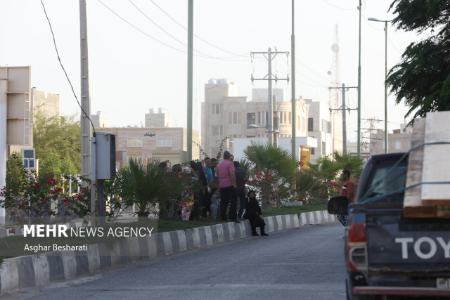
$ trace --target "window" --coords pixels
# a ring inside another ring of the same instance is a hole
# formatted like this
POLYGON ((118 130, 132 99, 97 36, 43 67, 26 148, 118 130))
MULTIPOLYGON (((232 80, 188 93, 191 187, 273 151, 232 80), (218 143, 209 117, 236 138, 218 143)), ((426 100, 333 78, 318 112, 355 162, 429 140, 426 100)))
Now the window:
POLYGON ((314 131, 314 119, 312 118, 308 118, 308 131, 314 131))
POLYGON ((212 104, 212 114, 220 114, 222 110, 222 104, 212 104))
POLYGON ((327 152, 326 149, 327 151, 326 146, 326 142, 322 142, 322 155, 326 155, 327 152))
POLYGON ((311 155, 315 155, 315 148, 310 148, 310 151, 311 155))
POLYGON ((171 147, 172 145, 172 141, 170 137, 160 137, 159 139, 158 137, 156 143, 157 147, 171 147))
POLYGON ((257 124, 260 125, 262 124, 261 116, 261 112, 258 112, 257 115, 257 124))
POLYGON ((228 122, 229 124, 233 124, 232 121, 233 116, 232 112, 229 112, 228 115, 228 122))
POLYGON ((288 123, 291 124, 292 120, 292 114, 293 113, 289 112, 289 119, 288 123))
POLYGON ((251 125, 256 125, 256 113, 247 113, 247 128, 251 128, 251 125))
POLYGON ((239 113, 237 112, 233 112, 233 124, 238 124, 239 122, 239 113))
POLYGON ((212 134, 213 136, 217 136, 220 134, 219 130, 220 132, 219 126, 212 126, 212 134))
POLYGON ((331 133, 331 124, 330 122, 326 120, 322 120, 322 131, 327 133, 331 133))

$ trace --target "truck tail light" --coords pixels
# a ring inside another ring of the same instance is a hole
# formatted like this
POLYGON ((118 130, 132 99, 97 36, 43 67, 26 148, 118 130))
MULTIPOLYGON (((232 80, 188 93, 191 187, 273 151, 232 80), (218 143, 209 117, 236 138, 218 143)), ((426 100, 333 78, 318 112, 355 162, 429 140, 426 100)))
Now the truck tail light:
POLYGON ((366 227, 364 223, 356 223, 351 225, 348 231, 348 243, 366 243, 367 241, 366 231, 366 227))
POLYGON ((351 272, 363 271, 367 270, 367 242, 366 227, 364 223, 356 223, 352 224, 348 230, 347 241, 347 254, 348 252, 347 269, 351 272))

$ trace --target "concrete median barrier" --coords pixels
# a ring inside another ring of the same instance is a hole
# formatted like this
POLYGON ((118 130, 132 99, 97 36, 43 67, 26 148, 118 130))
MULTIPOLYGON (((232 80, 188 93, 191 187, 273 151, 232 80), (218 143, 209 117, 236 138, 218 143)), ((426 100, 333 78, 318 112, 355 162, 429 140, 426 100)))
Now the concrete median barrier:
MULTIPOLYGON (((94 244, 89 245, 87 251, 81 252, 51 252, 5 259, 0 267, 0 295, 7 294, 23 288, 42 287, 54 282, 69 280, 81 276, 96 273, 114 266, 126 264, 136 260, 153 259, 159 256, 165 256, 195 249, 204 248, 226 242, 251 237, 251 229, 248 220, 240 223, 231 222, 169 232, 154 233, 151 237, 143 238, 126 238, 112 245, 94 244)), ((298 228, 308 225, 331 223, 336 222, 336 218, 325 211, 316 211, 297 214, 270 216, 264 217, 268 234, 298 228)))

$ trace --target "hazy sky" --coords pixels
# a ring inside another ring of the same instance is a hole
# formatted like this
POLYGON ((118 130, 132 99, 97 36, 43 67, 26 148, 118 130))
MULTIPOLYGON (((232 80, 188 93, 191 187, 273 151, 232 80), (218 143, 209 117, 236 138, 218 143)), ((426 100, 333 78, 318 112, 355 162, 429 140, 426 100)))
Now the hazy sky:
MULTIPOLYGON (((171 112, 177 126, 185 126, 187 83, 187 32, 181 25, 187 24, 187 0, 87 0, 91 101, 91 112, 99 110, 116 126, 142 125, 146 110, 160 107, 171 112), (124 21, 107 9, 102 3, 108 6, 134 27, 124 21), (155 4, 164 9, 178 24, 165 15, 155 4)), ((252 85, 249 75, 264 76, 267 69, 266 61, 259 59, 251 63, 249 51, 265 51, 270 46, 282 51, 290 51, 291 17, 291 0, 194 0, 194 32, 200 39, 193 40, 197 54, 194 58, 194 128, 200 128, 200 104, 204 99, 204 85, 209 78, 226 78, 238 85, 240 95, 251 96, 252 85)), ((357 85, 358 37, 358 0, 296 0, 296 26, 297 94, 328 104, 330 77, 328 73, 332 65, 331 45, 334 41, 335 24, 339 27, 340 61, 340 79, 348 85, 357 85)), ((0 0, 0 65, 32 65, 32 84, 41 90, 61 93, 61 113, 71 115, 80 113, 57 61, 48 27, 39 0, 0 0)), ((384 38, 383 23, 368 22, 367 17, 390 18, 388 8, 392 0, 364 0, 363 4, 362 49, 362 114, 364 118, 371 117, 384 118, 384 38)), ((62 59, 79 94, 79 13, 77 0, 44 0, 55 32, 62 59)), ((388 45, 388 67, 397 63, 404 48, 417 37, 412 33, 397 32, 390 26, 388 45)), ((390 128, 397 128, 403 120, 405 107, 394 104, 394 99, 389 97, 390 128)), ((274 68, 284 77, 289 67, 285 57, 280 57, 274 68)), ((349 131, 352 138, 356 129, 356 111, 349 115, 349 131)), ((355 108, 357 99, 356 89, 347 93, 350 106, 355 108)), ((276 86, 285 88, 285 97, 290 98, 290 87, 282 81, 276 86)), ((257 82, 254 87, 266 87, 266 82, 257 82)))

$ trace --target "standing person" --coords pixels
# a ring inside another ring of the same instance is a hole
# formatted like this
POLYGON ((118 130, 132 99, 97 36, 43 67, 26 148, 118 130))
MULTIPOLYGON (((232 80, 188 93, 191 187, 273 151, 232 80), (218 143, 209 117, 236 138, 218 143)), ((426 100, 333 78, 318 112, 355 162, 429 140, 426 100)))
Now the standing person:
POLYGON ((236 176, 236 182, 237 186, 236 190, 236 194, 238 201, 239 205, 238 218, 242 218, 243 212, 245 208, 246 205, 245 186, 247 179, 247 175, 246 170, 242 167, 241 167, 239 162, 238 161, 234 161, 235 172, 236 176))
POLYGON ((211 214, 211 199, 213 191, 212 190, 212 186, 214 178, 213 176, 213 172, 211 168, 211 164, 210 159, 209 157, 206 157, 203 162, 202 168, 206 179, 205 201, 202 210, 202 217, 206 217, 211 214))
POLYGON ((269 235, 265 233, 265 222, 262 217, 261 218, 262 212, 260 206, 256 198, 256 194, 255 191, 251 190, 248 194, 248 201, 245 216, 249 220, 251 227, 252 235, 254 236, 258 236, 258 234, 256 230, 257 227, 260 227, 261 236, 267 236, 269 235))
POLYGON ((223 155, 223 161, 219 163, 216 169, 216 175, 218 179, 221 199, 220 206, 221 219, 224 221, 227 221, 227 215, 228 205, 230 205, 228 216, 228 219, 237 222, 237 214, 236 210, 237 206, 236 199, 236 183, 235 168, 233 163, 231 160, 231 155, 229 151, 225 151, 223 155))
MULTIPOLYGON (((355 185, 351 179, 351 172, 345 168, 342 172, 342 173, 340 178, 342 183, 340 194, 340 196, 346 197, 348 201, 348 203, 352 203, 355 197, 355 185)), ((347 215, 338 215, 337 217, 341 224, 345 226, 347 225, 347 215)))

